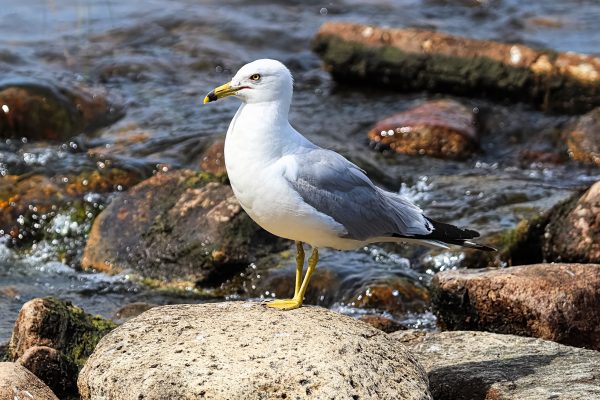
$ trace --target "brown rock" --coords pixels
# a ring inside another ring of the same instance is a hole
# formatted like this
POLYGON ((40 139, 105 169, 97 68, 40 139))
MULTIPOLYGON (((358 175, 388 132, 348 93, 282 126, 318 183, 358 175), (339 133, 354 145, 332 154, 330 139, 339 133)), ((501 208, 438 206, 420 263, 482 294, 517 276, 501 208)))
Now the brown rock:
POLYGON ((387 333, 391 333, 400 330, 408 329, 401 324, 389 318, 384 317, 380 315, 364 315, 359 318, 359 320, 387 333))
POLYGON ((569 155, 575 160, 592 165, 600 166, 600 107, 599 107, 580 117, 576 125, 571 132, 567 133, 567 143, 569 151, 569 155))
POLYGON ((202 155, 200 161, 199 166, 201 170, 208 172, 216 176, 223 176, 227 174, 224 157, 224 139, 218 139, 205 150, 202 155))
POLYGON ((369 84, 378 84, 403 90, 426 90, 436 93, 453 93, 463 95, 487 96, 496 98, 530 102, 545 109, 578 112, 591 109, 600 104, 600 57, 571 53, 558 53, 551 51, 534 49, 523 45, 471 39, 439 32, 409 28, 405 29, 396 29, 341 22, 328 22, 322 25, 314 41, 314 49, 322 58, 326 67, 337 81, 363 82, 369 84))
POLYGON ((80 373, 78 384, 83 400, 91 400, 112 398, 121 400, 144 399, 276 399, 430 399, 425 372, 401 344, 384 333, 356 320, 319 307, 305 307, 289 312, 274 310, 258 303, 227 302, 221 303, 156 307, 125 323, 103 339, 80 373))
POLYGON ((400 331, 390 335, 409 348, 423 364, 428 374, 432 396, 437 400, 534 400, 549 399, 572 400, 600 398, 600 352, 576 348, 538 339, 482 332, 468 332, 464 331, 431 333, 408 331, 400 331))
POLYGON ((52 298, 38 298, 29 301, 23 305, 15 323, 9 346, 10 357, 14 360, 23 356, 28 349, 37 346, 47 346, 62 352, 67 358, 79 367, 81 367, 96 345, 100 338, 111 330, 115 328, 115 324, 99 316, 94 316, 87 314, 80 308, 73 305, 69 302, 65 302, 52 298))
POLYGON ((438 322, 444 329, 455 330, 480 330, 538 337, 574 346, 600 349, 600 264, 538 264, 494 270, 455 270, 440 272, 434 277, 431 288, 433 308, 438 318, 438 322))
POLYGON ((77 387, 76 383, 78 371, 77 366, 62 353, 55 349, 44 346, 35 346, 27 349, 17 362, 25 367, 46 384, 59 398, 73 397, 77 395, 77 387))
POLYGON ((22 366, 16 363, 4 362, 0 362, 0 399, 5 400, 23 400, 28 399, 43 400, 58 400, 58 398, 44 383, 28 370, 22 366))
POLYGON ((252 260, 283 248, 285 242, 261 229, 243 212, 230 187, 219 182, 213 175, 186 170, 180 170, 157 175, 142 182, 117 198, 97 217, 91 230, 81 263, 82 267, 109 272, 115 272, 127 269, 134 270, 145 277, 169 281, 182 280, 201 283, 207 285, 218 283, 247 266, 252 260))
POLYGON ((100 93, 82 89, 58 87, 44 82, 7 82, 0 85, 0 137, 4 138, 19 137, 26 137, 32 139, 62 140, 83 132, 88 132, 111 123, 120 118, 123 114, 122 110, 117 106, 111 103, 100 93))
POLYGON ((575 196, 573 200, 554 210, 550 215, 549 221, 545 228, 542 250, 545 259, 556 262, 567 262, 600 263, 600 181, 591 186, 578 200, 575 196))
POLYGON ((426 155, 440 158, 465 159, 478 149, 478 140, 475 128, 475 122, 472 110, 452 100, 439 100, 427 102, 408 110, 389 117, 379 122, 369 131, 368 136, 370 140, 388 146, 396 152, 413 155, 426 155))

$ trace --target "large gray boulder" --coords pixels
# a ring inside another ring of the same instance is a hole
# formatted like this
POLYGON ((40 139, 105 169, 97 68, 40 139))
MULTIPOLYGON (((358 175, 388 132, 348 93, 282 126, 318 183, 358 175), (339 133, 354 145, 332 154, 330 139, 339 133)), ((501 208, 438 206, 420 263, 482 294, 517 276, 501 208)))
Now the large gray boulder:
POLYGON ((437 400, 541 400, 554 399, 559 400, 600 399, 600 352, 562 345, 545 340, 484 332, 460 331, 433 333, 426 333, 412 330, 395 332, 390 335, 400 341, 410 349, 424 366, 428 373, 432 397, 437 400))
POLYGON ((80 374, 78 384, 83 399, 145 399, 267 399, 276 398, 299 399, 431 399, 424 370, 406 348, 386 334, 357 320, 317 307, 307 307, 285 312, 268 308, 259 303, 228 302, 214 304, 166 306, 154 308, 120 326, 101 341, 80 374))

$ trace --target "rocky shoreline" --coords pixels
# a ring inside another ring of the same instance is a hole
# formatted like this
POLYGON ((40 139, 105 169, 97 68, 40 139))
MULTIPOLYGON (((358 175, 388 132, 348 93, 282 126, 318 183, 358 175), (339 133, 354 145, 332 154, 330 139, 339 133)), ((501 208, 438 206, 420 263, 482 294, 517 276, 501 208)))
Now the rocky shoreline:
MULTIPOLYGON (((0 84, 0 99, 9 111, 0 113, 0 134, 9 148, 18 137, 47 142, 70 140, 67 148, 85 153, 86 164, 59 177, 19 162, 0 182, 0 230, 11 249, 25 253, 41 243, 52 243, 55 257, 81 271, 117 275, 158 290, 200 294, 215 303, 160 306, 144 302, 124 304, 113 320, 89 314, 73 303, 52 297, 36 298, 22 305, 9 343, 0 346, 0 399, 95 399, 233 398, 438 399, 592 399, 600 396, 600 182, 591 182, 586 191, 566 190, 571 196, 539 213, 524 193, 501 193, 504 214, 524 207, 529 216, 516 226, 508 222, 481 238, 501 250, 496 256, 466 251, 453 259, 445 253, 390 247, 408 258, 393 260, 394 266, 405 262, 408 275, 414 265, 437 265, 410 283, 406 275, 384 275, 388 266, 365 277, 319 270, 306 302, 364 311, 354 319, 314 305, 285 313, 269 309, 255 300, 282 297, 292 290, 285 264, 290 244, 265 232, 247 216, 234 196, 224 169, 222 136, 210 137, 194 148, 199 155, 186 167, 157 163, 151 168, 124 168, 110 148, 74 137, 110 125, 123 116, 123 107, 88 89, 55 86, 42 81, 0 84), (415 330, 400 322, 398 317, 427 312, 431 306, 438 328, 415 330), (23 123, 30 110, 37 111, 32 118, 23 123)), ((539 148, 524 148, 519 158, 539 166, 568 164, 593 169, 600 166, 599 57, 536 50, 525 46, 473 40, 424 30, 399 30, 352 24, 327 23, 315 37, 315 48, 335 80, 381 85, 390 89, 432 90, 441 97, 416 101, 406 108, 395 110, 361 130, 365 143, 362 161, 387 183, 403 177, 388 177, 387 167, 402 157, 426 158, 430 162, 447 162, 450 173, 484 153, 491 118, 464 98, 450 97, 480 92, 491 97, 527 101, 547 111, 583 114, 551 120, 539 148)), ((149 136, 135 127, 114 147, 132 147, 149 136)), ((464 205, 495 209, 470 190, 464 205)), ((14 296, 15 288, 1 286, 0 297, 14 296)), ((502 176, 487 185, 487 192, 498 191, 502 176)), ((448 182, 473 178, 458 171, 448 182)))

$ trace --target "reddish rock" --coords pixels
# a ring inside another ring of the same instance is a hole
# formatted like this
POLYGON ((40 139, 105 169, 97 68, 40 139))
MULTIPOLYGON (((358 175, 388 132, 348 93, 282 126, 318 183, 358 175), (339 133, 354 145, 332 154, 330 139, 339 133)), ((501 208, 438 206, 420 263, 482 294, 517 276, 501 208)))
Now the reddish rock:
POLYGON ((46 384, 55 394, 61 398, 71 398, 77 395, 77 383, 76 383, 78 371, 77 366, 62 353, 55 349, 44 346, 35 346, 27 349, 17 362, 25 367, 46 384))
POLYGON ((543 239, 542 251, 545 259, 551 261, 593 263, 600 263, 600 182, 597 182, 578 199, 576 198, 553 211, 545 228, 543 239))
POLYGON ((40 400, 58 400, 58 397, 39 379, 32 373, 20 364, 7 362, 0 362, 0 399, 5 400, 27 400, 31 399, 40 400))
POLYGON ((443 329, 454 330, 480 330, 537 337, 574 346, 600 349, 600 264, 537 264, 494 270, 453 270, 441 272, 435 275, 431 287, 433 308, 438 318, 438 322, 443 329))
POLYGON ((225 166, 224 153, 224 139, 218 139, 205 150, 202 155, 200 161, 199 166, 201 170, 208 172, 217 176, 223 176, 227 174, 225 166))
POLYGON ((483 332, 463 331, 431 333, 410 330, 392 333, 390 336, 397 339, 411 351, 423 365, 428 375, 431 393, 435 400, 533 400, 550 399, 565 400, 596 399, 600 398, 600 353, 596 351, 581 349, 539 339, 483 332))
POLYGON ((89 236, 81 263, 83 268, 112 272, 134 270, 144 277, 169 281, 188 281, 192 286, 197 282, 206 285, 218 284, 248 265, 254 259, 284 248, 286 242, 269 234, 256 225, 242 210, 230 187, 221 183, 214 175, 186 170, 180 170, 157 175, 142 182, 116 198, 95 220, 89 236))
POLYGON ((567 135, 567 143, 569 151, 569 155, 575 160, 592 165, 600 166, 600 107, 599 107, 580 117, 575 127, 567 135))
POLYGON ((374 327, 387 333, 391 333, 400 330, 406 329, 406 327, 399 323, 389 318, 384 317, 379 315, 363 315, 358 319, 374 327))
POLYGON ((24 81, 0 84, 0 137, 6 138, 17 137, 26 137, 32 139, 63 140, 82 132, 88 132, 116 121, 123 115, 121 108, 111 103, 100 93, 81 89, 60 87, 43 82, 28 82, 24 81))
POLYGON ((439 158, 464 159, 472 155, 478 148, 478 140, 475 125, 475 120, 472 110, 452 100, 441 100, 427 102, 408 110, 389 117, 379 122, 369 131, 368 136, 371 141, 387 146, 399 153, 414 155, 426 155, 439 158))

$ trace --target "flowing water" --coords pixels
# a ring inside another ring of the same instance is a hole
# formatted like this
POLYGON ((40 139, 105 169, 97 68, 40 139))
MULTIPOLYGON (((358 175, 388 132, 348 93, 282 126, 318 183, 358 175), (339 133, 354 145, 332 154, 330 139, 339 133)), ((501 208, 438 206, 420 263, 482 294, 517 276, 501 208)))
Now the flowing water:
MULTIPOLYGON (((224 134, 238 104, 232 99, 202 107, 203 94, 229 79, 238 67, 256 58, 278 58, 290 67, 296 80, 291 123, 317 144, 337 150, 365 168, 382 186, 401 192, 418 202, 432 217, 472 227, 487 235, 515 226, 519 220, 533 216, 576 190, 598 179, 598 171, 570 163, 548 164, 523 160, 522 150, 563 151, 559 132, 569 124, 569 116, 549 116, 523 105, 491 103, 480 99, 460 99, 479 111, 482 154, 464 162, 381 154, 369 149, 365 133, 376 120, 435 96, 338 85, 320 67, 319 59, 310 51, 311 39, 325 21, 344 20, 390 26, 416 26, 479 38, 515 42, 562 51, 599 53, 600 2, 587 0, 521 2, 517 0, 447 0, 299 1, 271 2, 263 0, 175 1, 51 0, 0 0, 0 81, 33 79, 103 88, 127 110, 124 118, 93 136, 80 136, 64 144, 11 140, 0 143, 0 175, 5 176, 43 170, 47 176, 59 176, 85 168, 103 168, 103 160, 90 156, 89 148, 114 163, 145 173, 163 167, 195 167, 206 138, 224 134)), ((463 253, 426 253, 401 247, 384 250, 375 246, 352 252, 324 251, 312 301, 348 313, 383 313, 411 326, 433 327, 434 319, 428 309, 425 289, 433 272, 457 265, 463 253), (397 304, 376 303, 373 310, 365 302, 381 284, 390 287, 397 304)), ((65 218, 54 223, 65 236, 63 240, 41 243, 24 253, 0 243, 0 342, 6 340, 21 304, 34 296, 55 295, 75 302, 90 312, 111 316, 121 305, 136 301, 155 303, 203 301, 201 296, 152 290, 130 280, 127 275, 114 276, 82 272, 55 256, 57 243, 80 249, 84 242, 86 226, 75 226, 65 218)), ((278 281, 293 279, 293 257, 277 260, 279 267, 266 278, 260 265, 252 265, 241 279, 244 290, 232 289, 224 298, 271 297, 278 281)))

